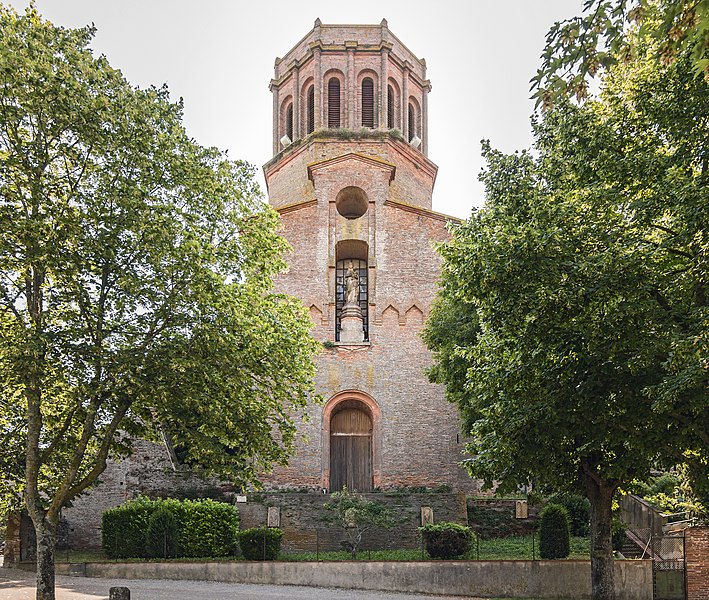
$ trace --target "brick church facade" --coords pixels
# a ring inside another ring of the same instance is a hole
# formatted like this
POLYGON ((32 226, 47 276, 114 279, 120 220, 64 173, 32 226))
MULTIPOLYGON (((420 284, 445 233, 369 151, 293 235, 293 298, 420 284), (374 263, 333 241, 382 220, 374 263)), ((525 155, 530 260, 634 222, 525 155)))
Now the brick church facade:
MULTIPOLYGON (((273 158, 264 167, 270 203, 281 215, 281 234, 290 242, 289 270, 277 279, 277 290, 301 298, 313 319, 313 336, 325 346, 317 361, 317 389, 326 402, 309 406, 306 421, 300 421, 296 452, 287 467, 278 467, 261 478, 265 489, 280 493, 268 499, 271 504, 290 506, 291 520, 282 523, 288 536, 301 530, 322 504, 321 491, 352 490, 450 489, 458 492, 479 493, 479 482, 470 479, 459 465, 464 447, 455 406, 445 400, 443 387, 429 383, 424 371, 432 360, 419 335, 434 298, 441 262, 433 243, 448 239, 447 223, 456 219, 432 211, 432 194, 438 167, 428 158, 427 96, 432 86, 426 77, 426 65, 389 31, 386 21, 378 25, 325 25, 319 22, 283 59, 277 59, 270 87, 273 94, 273 158), (318 492, 307 504, 302 493, 289 496, 283 492, 306 489, 318 492)), ((200 480, 187 470, 174 470, 164 447, 139 440, 131 457, 119 462, 110 461, 99 485, 65 509, 67 543, 72 548, 100 546, 101 513, 141 494, 153 497, 212 497, 233 501, 230 485, 200 480)), ((17 518, 8 525, 7 563, 33 556, 30 527, 17 518)), ((465 502, 460 495, 443 495, 436 501, 429 495, 425 502, 450 520, 465 522, 465 502)), ((265 517, 265 508, 253 505, 241 505, 242 524, 258 525, 265 517)))
POLYGON ((317 20, 313 29, 275 65, 275 74, 270 86, 273 96, 273 159, 264 166, 270 204, 281 214, 281 234, 290 242, 289 271, 277 279, 277 290, 299 297, 310 310, 314 335, 326 348, 318 359, 317 388, 326 404, 310 406, 307 422, 299 425, 304 438, 289 465, 263 478, 267 488, 321 488, 333 492, 345 485, 358 490, 445 486, 473 491, 477 486, 458 465, 463 448, 456 408, 445 400, 443 387, 429 383, 424 372, 432 360, 419 335, 435 295, 441 262, 433 245, 448 238, 447 223, 454 219, 432 211, 432 195, 438 167, 428 158, 428 95, 431 89, 424 60, 416 57, 388 28, 386 20, 377 25, 326 25, 317 20))

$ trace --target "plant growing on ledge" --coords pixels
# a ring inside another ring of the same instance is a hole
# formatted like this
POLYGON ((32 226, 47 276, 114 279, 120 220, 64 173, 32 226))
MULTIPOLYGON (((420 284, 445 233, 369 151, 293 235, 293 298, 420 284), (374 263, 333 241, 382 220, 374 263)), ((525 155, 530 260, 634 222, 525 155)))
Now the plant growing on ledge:
POLYGON ((330 502, 324 504, 325 508, 334 512, 337 524, 343 528, 347 537, 347 548, 351 552, 352 560, 356 558, 357 549, 361 543, 363 534, 370 529, 374 527, 391 528, 394 524, 393 519, 385 506, 378 502, 368 500, 361 495, 349 492, 347 488, 343 487, 342 491, 333 493, 330 502))

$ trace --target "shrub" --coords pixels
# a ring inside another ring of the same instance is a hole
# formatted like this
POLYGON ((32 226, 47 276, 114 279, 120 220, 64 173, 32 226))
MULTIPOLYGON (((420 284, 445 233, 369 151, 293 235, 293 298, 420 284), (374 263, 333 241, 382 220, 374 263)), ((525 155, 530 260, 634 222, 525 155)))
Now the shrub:
POLYGON ((155 502, 144 497, 140 497, 123 505, 105 511, 102 516, 102 547, 108 558, 129 558, 146 556, 145 541, 145 536, 151 516, 156 509, 155 502))
POLYGON ((470 550, 473 539, 473 535, 469 527, 453 523, 443 522, 436 524, 431 524, 423 526, 419 530, 423 538, 424 546, 430 558, 451 559, 460 558, 470 550))
POLYGON ((238 520, 238 511, 235 506, 211 500, 193 500, 179 501, 175 499, 153 500, 142 497, 104 512, 102 519, 102 546, 108 557, 117 558, 147 557, 152 555, 147 544, 146 536, 153 514, 162 510, 169 512, 175 518, 176 544, 179 549, 178 557, 206 557, 227 556, 235 553, 237 548, 238 520))
POLYGON ((238 546, 239 522, 238 510, 232 505, 207 499, 202 500, 190 500, 182 502, 183 512, 183 557, 207 557, 228 556, 236 553, 238 546))
POLYGON ((542 559, 557 559, 569 557, 570 552, 569 516, 566 510, 561 504, 547 504, 542 513, 540 525, 540 555, 542 559))
POLYGON ((174 514, 167 508, 162 506, 151 515, 146 535, 146 554, 151 557, 160 558, 173 558, 181 555, 179 549, 179 541, 178 524, 174 514))
POLYGON ((275 560, 279 554, 283 535, 283 531, 279 529, 262 526, 241 531, 239 535, 239 543, 244 557, 248 560, 275 560))
POLYGON ((388 529, 393 526, 394 522, 386 506, 379 502, 368 500, 360 494, 351 492, 344 486, 341 491, 333 493, 330 501, 323 505, 326 509, 334 512, 336 522, 344 531, 347 539, 343 546, 351 553, 353 561, 356 557, 356 553, 365 532, 375 527, 379 527, 388 529))
POLYGON ((588 537, 590 530, 590 503, 588 499, 582 496, 575 494, 570 494, 562 497, 560 502, 567 511, 569 519, 569 523, 571 535, 579 537, 588 537))

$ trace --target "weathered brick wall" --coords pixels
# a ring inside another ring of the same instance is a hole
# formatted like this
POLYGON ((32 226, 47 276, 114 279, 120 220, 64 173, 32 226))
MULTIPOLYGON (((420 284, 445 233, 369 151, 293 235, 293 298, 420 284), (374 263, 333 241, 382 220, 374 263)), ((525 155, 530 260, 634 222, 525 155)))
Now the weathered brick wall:
MULTIPOLYGON (((491 538, 515 535, 527 535, 535 530, 538 517, 541 507, 537 505, 528 505, 528 519, 516 519, 515 514, 516 500, 490 497, 491 498, 468 498, 467 503, 469 526, 482 538, 491 538)), ((492 490, 484 493, 493 494, 492 490)))
MULTIPOLYGON (((317 390, 328 401, 352 390, 370 396, 381 413, 380 425, 373 430, 375 485, 385 489, 409 486, 434 488, 441 484, 477 493, 480 486, 458 466, 464 449, 456 408, 445 400, 443 387, 429 383, 425 373, 432 360, 419 335, 434 298, 441 261, 432 244, 447 239, 446 219, 428 210, 435 172, 422 168, 418 157, 403 143, 386 137, 382 141, 368 139, 315 141, 298 150, 298 156, 287 155, 266 167, 271 201, 278 206, 291 192, 288 184, 311 173, 313 195, 303 198, 304 208, 282 210, 282 233, 294 248, 288 259, 290 270, 277 279, 277 290, 302 298, 314 320, 313 336, 318 340, 335 342, 334 304, 337 243, 355 239, 367 243, 369 264, 369 345, 342 345, 324 351, 318 359, 317 390), (357 219, 346 220, 338 214, 334 204, 339 191, 348 186, 361 187, 369 201, 367 212, 357 219), (326 160, 307 162, 318 154, 326 160), (406 204, 400 204, 405 189, 406 204)), ((288 467, 277 468, 263 480, 270 489, 301 487, 329 487, 328 429, 323 406, 310 406, 306 411, 309 420, 299 424, 300 444, 288 467)), ((287 202, 293 204, 297 199, 290 195, 287 202)))
POLYGON ((685 552, 687 587, 687 600, 709 600, 709 527, 696 527, 685 530, 685 552))
MULTIPOLYGON (((383 203, 387 199, 431 210, 432 194, 437 169, 436 165, 406 143, 385 132, 352 132, 351 139, 342 139, 341 134, 320 130, 301 143, 296 144, 282 152, 272 161, 264 166, 270 204, 277 208, 317 199, 326 203, 335 199, 325 193, 325 188, 317 193, 309 176, 308 167, 350 153, 371 157, 396 166, 396 174, 385 195, 379 197, 379 201, 383 203)), ((322 178, 321 186, 327 182, 322 178)))
POLYGON ((186 498, 209 497, 217 499, 231 500, 233 495, 230 486, 203 480, 188 471, 174 471, 162 446, 145 441, 136 441, 132 457, 119 461, 109 461, 106 469, 100 478, 100 483, 75 500, 70 508, 63 509, 63 515, 68 523, 68 543, 70 548, 99 548, 101 543, 101 515, 106 510, 142 495, 154 498, 165 497, 186 498))
MULTIPOLYGON (((247 503, 239 505, 241 530, 267 524, 268 507, 280 507, 280 525, 284 532, 283 549, 289 551, 340 550, 346 537, 342 529, 333 522, 333 511, 325 509, 323 505, 331 500, 331 496, 318 493, 275 493, 249 494, 247 503)), ((362 545, 363 550, 415 548, 419 547, 420 541, 417 528, 421 525, 421 507, 432 507, 435 523, 446 521, 467 524, 465 494, 431 492, 406 494, 378 493, 362 494, 367 500, 379 502, 387 508, 395 525, 390 529, 375 528, 365 533, 362 545)))

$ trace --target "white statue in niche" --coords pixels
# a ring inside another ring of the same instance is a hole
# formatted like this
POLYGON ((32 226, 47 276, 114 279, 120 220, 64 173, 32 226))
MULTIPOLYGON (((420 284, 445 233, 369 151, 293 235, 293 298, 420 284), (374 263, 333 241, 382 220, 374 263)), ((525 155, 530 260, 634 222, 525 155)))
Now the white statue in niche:
POLYGON ((354 269, 352 261, 350 261, 345 276, 345 304, 353 304, 358 305, 359 299, 359 284, 360 280, 359 273, 354 269))

